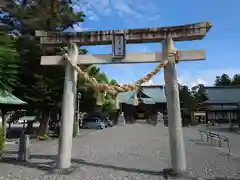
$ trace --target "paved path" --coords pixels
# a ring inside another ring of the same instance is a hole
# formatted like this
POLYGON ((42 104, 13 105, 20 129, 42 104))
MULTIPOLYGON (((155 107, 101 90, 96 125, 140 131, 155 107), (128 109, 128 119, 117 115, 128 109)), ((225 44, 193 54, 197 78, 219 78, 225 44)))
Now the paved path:
MULTIPOLYGON (((23 165, 14 160, 13 155, 6 155, 5 162, 0 162, 0 179, 47 179, 92 180, 136 180, 149 180, 147 179, 155 180, 164 179, 161 169, 170 167, 170 162, 168 140, 168 133, 167 128, 160 124, 155 127, 151 125, 143 124, 132 124, 134 125, 119 126, 108 128, 102 131, 98 131, 86 136, 78 138, 73 140, 72 158, 73 166, 76 170, 71 173, 63 175, 58 175, 54 172, 52 172, 52 168, 55 164, 57 148, 57 141, 53 141, 34 143, 31 148, 32 156, 30 163, 23 165)), ((230 156, 224 151, 199 141, 199 135, 196 128, 184 128, 184 135, 187 153, 187 158, 189 177, 184 179, 194 179, 200 177, 207 179, 214 177, 224 177, 228 176, 240 179, 240 157, 236 156, 230 156)), ((8 147, 9 150, 13 150, 17 147, 13 145, 8 147)))

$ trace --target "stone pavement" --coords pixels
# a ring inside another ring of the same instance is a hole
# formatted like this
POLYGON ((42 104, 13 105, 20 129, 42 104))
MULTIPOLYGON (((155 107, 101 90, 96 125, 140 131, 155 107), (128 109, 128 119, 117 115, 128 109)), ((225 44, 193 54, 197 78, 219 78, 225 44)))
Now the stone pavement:
MULTIPOLYGON (((44 179, 89 180, 142 180, 158 180, 167 178, 162 174, 162 169, 170 167, 170 162, 168 140, 168 133, 167 128, 160 124, 156 126, 145 124, 131 124, 133 125, 118 126, 93 133, 86 136, 74 139, 72 153, 73 171, 62 174, 57 174, 53 169, 55 164, 57 148, 57 141, 49 141, 36 143, 32 144, 31 149, 32 154, 30 162, 24 165, 15 160, 14 150, 16 150, 16 145, 9 145, 7 148, 8 152, 2 162, 0 162, 0 179, 44 179)), ((200 137, 197 128, 184 128, 184 134, 186 149, 189 176, 181 179, 193 179, 202 178, 206 179, 232 177, 230 178, 240 179, 240 157, 236 155, 230 157, 224 149, 215 148, 205 143, 200 141, 200 137)))

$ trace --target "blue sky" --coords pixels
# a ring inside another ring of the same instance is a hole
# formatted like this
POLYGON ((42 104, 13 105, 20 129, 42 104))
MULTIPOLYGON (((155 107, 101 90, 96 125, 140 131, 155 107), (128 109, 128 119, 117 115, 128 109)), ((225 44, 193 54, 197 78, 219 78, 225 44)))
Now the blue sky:
MULTIPOLYGON (((226 72, 231 76, 236 73, 240 73, 240 59, 239 55, 240 25, 239 21, 240 13, 239 9, 240 5, 240 0, 153 0, 149 1, 143 0, 87 0, 81 6, 87 16, 85 22, 75 29, 78 31, 83 30, 98 30, 115 29, 136 28, 159 27, 163 26, 180 25, 205 21, 212 21, 213 27, 207 35, 204 40, 198 41, 179 42, 175 46, 180 50, 206 49, 207 57, 206 61, 188 62, 182 62, 177 65, 178 76, 180 83, 191 86, 197 83, 202 83, 206 85, 212 85, 216 76, 226 72)), ((105 72, 110 77, 117 80, 120 83, 132 83, 143 76, 154 68, 157 64, 128 64, 126 65, 100 65, 101 71, 105 72)), ((154 44, 140 44, 127 46, 127 52, 155 52, 160 51, 161 45, 159 42, 154 44)), ((111 46, 98 46, 92 47, 88 46, 89 53, 107 54, 111 53, 111 46)), ((164 84, 162 71, 150 82, 154 84, 164 84)))

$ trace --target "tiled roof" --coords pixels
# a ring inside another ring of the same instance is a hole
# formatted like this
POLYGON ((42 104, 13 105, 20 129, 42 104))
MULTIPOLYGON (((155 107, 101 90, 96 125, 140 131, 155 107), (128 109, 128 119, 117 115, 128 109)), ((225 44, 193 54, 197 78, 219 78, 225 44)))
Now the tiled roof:
MULTIPOLYGON (((147 104, 162 103, 166 103, 166 99, 164 91, 164 87, 162 86, 141 86, 140 89, 145 95, 149 97, 150 98, 141 98, 143 102, 143 103, 147 104)), ((132 104, 132 98, 136 92, 137 91, 132 91, 130 92, 119 93, 118 95, 118 98, 120 103, 132 104)))
POLYGON ((143 94, 144 93, 151 98, 156 102, 158 103, 162 103, 162 102, 166 103, 166 98, 164 90, 164 87, 162 86, 146 86, 142 87, 143 94))
POLYGON ((118 94, 118 98, 120 103, 127 103, 133 96, 135 91, 129 91, 131 92, 126 92, 120 93, 118 94))
POLYGON ((140 101, 145 104, 155 104, 156 102, 151 98, 140 98, 140 101))
POLYGON ((205 89, 207 94, 208 100, 204 102, 206 103, 218 104, 223 103, 221 104, 228 103, 240 103, 240 86, 221 86, 217 87, 205 87, 205 89))
POLYGON ((0 92, 0 104, 7 104, 16 105, 20 105, 27 104, 27 103, 21 100, 15 96, 10 93, 5 91, 6 92, 0 92))

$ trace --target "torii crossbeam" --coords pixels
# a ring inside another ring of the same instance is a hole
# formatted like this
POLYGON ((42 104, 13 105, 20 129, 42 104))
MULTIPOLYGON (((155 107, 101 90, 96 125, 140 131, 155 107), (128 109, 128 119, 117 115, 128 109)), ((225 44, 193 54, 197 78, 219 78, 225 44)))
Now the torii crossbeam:
MULTIPOLYGON (((95 54, 79 55, 78 57, 77 64, 117 64, 138 63, 155 63, 163 61, 163 55, 164 54, 155 52, 156 53, 128 53, 124 59, 114 59, 112 58, 112 54, 95 54)), ((205 59, 206 55, 204 50, 193 50, 191 51, 184 51, 180 52, 180 61, 190 61, 203 60, 205 59)), ((62 56, 42 56, 41 59, 41 65, 62 65, 63 63, 62 56)))
MULTIPOLYGON (((157 42, 162 43, 162 53, 131 53, 124 55, 124 58, 114 59, 109 55, 78 55, 78 49, 76 45, 70 46, 68 54, 73 64, 109 64, 159 62, 168 59, 168 55, 174 48, 174 41, 201 40, 207 33, 211 27, 211 23, 207 22, 200 23, 177 26, 157 28, 137 29, 120 30, 98 31, 75 33, 46 32, 40 31, 36 31, 36 35, 42 44, 49 46, 62 46, 67 40, 78 45, 102 45, 111 44, 115 33, 123 33, 126 37, 126 43, 144 43, 157 42)), ((174 173, 180 173, 186 171, 186 165, 185 150, 182 131, 181 118, 177 77, 175 66, 175 62, 173 60, 169 60, 169 62, 164 69, 164 75, 166 90, 168 122, 170 149, 172 169, 174 173)), ((64 90, 62 108, 62 121, 59 141, 58 168, 69 168, 71 164, 72 134, 73 131, 74 105, 76 93, 76 88, 77 78, 76 73, 70 64, 66 64, 64 90)), ((205 59, 205 52, 202 50, 196 50, 192 51, 184 51, 180 52, 180 59, 188 61, 191 60, 201 60, 205 59)), ((41 65, 62 65, 61 56, 43 56, 41 60, 41 65)))

